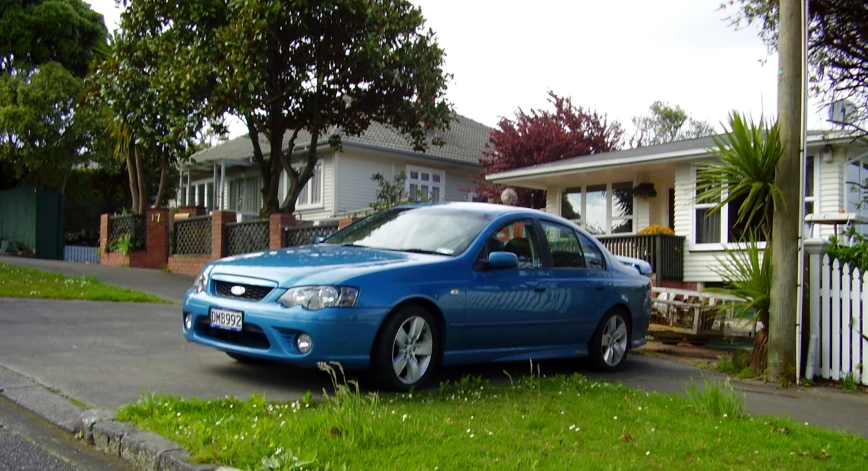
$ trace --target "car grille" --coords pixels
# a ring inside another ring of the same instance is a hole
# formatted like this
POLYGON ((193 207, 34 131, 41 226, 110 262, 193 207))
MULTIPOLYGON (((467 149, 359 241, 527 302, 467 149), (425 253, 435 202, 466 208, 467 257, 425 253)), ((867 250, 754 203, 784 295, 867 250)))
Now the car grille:
POLYGON ((215 328, 210 326, 207 316, 200 316, 195 327, 197 333, 203 336, 229 343, 254 348, 270 349, 270 343, 260 327, 252 324, 244 323, 243 330, 239 332, 215 328))
POLYGON ((216 293, 220 296, 237 299, 242 299, 258 301, 262 299, 270 293, 273 289, 272 287, 268 287, 237 283, 232 283, 224 281, 215 280, 214 283, 216 293), (235 286, 242 286, 245 290, 244 294, 238 296, 232 293, 231 290, 235 286))

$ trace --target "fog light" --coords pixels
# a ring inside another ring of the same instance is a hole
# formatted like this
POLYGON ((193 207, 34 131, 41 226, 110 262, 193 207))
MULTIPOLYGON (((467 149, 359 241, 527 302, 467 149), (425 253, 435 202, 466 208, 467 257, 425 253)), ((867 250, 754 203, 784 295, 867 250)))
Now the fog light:
POLYGON ((188 330, 192 329, 193 323, 193 321, 192 314, 188 313, 185 313, 184 318, 184 325, 187 330, 188 330))
POLYGON ((312 338, 307 334, 299 334, 296 340, 296 347, 300 353, 305 354, 309 352, 312 348, 312 338))

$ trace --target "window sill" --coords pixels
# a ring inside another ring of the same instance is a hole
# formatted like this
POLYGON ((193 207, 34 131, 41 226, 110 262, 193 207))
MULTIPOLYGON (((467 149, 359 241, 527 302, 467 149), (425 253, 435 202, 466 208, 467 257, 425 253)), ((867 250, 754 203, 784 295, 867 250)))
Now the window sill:
MULTIPOLYGON (((727 250, 746 250, 749 245, 741 243, 729 243, 725 244, 717 243, 711 243, 709 244, 691 244, 687 250, 691 252, 723 252, 727 250)), ((765 242, 760 242, 756 245, 762 250, 766 249, 767 243, 765 242)))
POLYGON ((321 204, 305 205, 301 206, 301 205, 296 207, 296 211, 305 211, 320 210, 324 210, 325 208, 324 204, 320 203, 321 204))

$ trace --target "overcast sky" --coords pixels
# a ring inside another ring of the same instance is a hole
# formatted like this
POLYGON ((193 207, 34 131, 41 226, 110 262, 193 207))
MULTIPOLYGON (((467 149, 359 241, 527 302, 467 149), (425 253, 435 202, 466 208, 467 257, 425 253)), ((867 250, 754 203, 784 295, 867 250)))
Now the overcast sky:
MULTIPOLYGON (((446 94, 459 113, 494 127, 501 117, 513 117, 516 110, 546 107, 547 90, 571 97, 576 105, 597 110, 630 129, 630 118, 644 113, 655 99, 684 107, 693 117, 719 125, 731 110, 773 117, 776 108, 777 56, 770 56, 753 28, 738 31, 726 21, 732 10, 718 10, 722 0, 542 0, 526 1, 504 0, 416 0, 446 53, 446 70, 455 76, 446 94)), ((103 14, 110 30, 117 27, 120 11, 114 7, 114 0, 91 0, 92 7, 103 14)), ((812 102, 809 109, 809 128, 826 127, 824 116, 812 102)), ((232 126, 232 137, 246 132, 241 126, 232 126)))

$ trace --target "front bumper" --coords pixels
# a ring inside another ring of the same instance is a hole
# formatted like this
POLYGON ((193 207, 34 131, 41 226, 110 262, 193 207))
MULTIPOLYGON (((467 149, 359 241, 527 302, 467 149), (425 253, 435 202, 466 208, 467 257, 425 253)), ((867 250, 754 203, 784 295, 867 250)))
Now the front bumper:
POLYGON ((315 367, 318 362, 337 361, 346 369, 364 369, 369 365, 371 349, 378 329, 388 310, 384 308, 329 308, 317 311, 309 311, 300 307, 286 308, 275 302, 273 295, 259 302, 242 300, 189 291, 184 301, 181 321, 184 336, 187 340, 224 351, 260 358, 282 361, 304 367, 315 367), (210 327, 210 311, 211 307, 229 309, 243 312, 243 330, 239 332, 210 327), (313 339, 312 349, 304 355, 296 347, 296 338, 304 332, 313 339), (192 328, 187 329, 182 320, 188 314, 192 316, 192 328))

